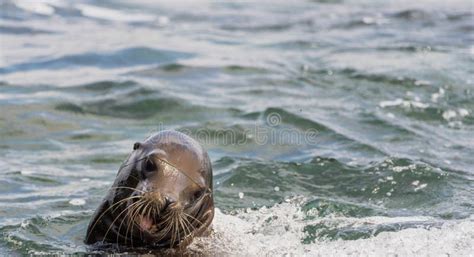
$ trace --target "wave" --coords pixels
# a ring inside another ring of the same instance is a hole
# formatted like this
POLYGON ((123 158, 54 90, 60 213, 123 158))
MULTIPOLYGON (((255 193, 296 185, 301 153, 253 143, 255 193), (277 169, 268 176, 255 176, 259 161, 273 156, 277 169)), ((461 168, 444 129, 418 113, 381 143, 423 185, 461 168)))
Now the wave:
POLYGON ((215 190, 218 206, 224 210, 230 210, 237 208, 269 206, 282 201, 290 195, 303 195, 308 197, 307 209, 314 211, 324 216, 341 215, 356 217, 375 215, 429 215, 435 217, 465 218, 469 215, 471 208, 467 200, 469 194, 462 199, 454 197, 459 183, 466 187, 466 183, 463 177, 452 175, 450 171, 444 171, 421 161, 413 161, 408 159, 390 158, 364 166, 352 163, 344 163, 332 158, 322 157, 315 157, 312 161, 307 163, 266 161, 262 160, 232 158, 216 161, 217 167, 215 177, 215 190), (445 201, 449 201, 454 208, 445 209, 445 201))
POLYGON ((317 130, 317 139, 316 137, 317 144, 312 144, 322 146, 324 145, 329 146, 334 145, 334 142, 338 142, 336 147, 343 145, 350 148, 356 148, 360 150, 364 150, 367 154, 375 156, 384 156, 388 154, 383 149, 379 148, 375 145, 371 145, 369 142, 365 142, 359 139, 351 137, 351 136, 339 131, 331 126, 329 123, 319 122, 312 119, 305 118, 301 116, 285 110, 281 108, 268 108, 261 114, 265 118, 272 114, 278 114, 281 118, 281 123, 297 127, 304 131, 311 130, 317 130))
MULTIPOLYGON (((114 99, 105 99, 77 104, 71 103, 62 103, 55 106, 56 110, 72 112, 79 114, 91 114, 103 116, 107 116, 120 118, 137 119, 144 119, 152 117, 156 115, 168 113, 174 110, 175 112, 184 109, 184 106, 180 100, 167 97, 155 97, 152 99, 139 99, 131 100, 126 95, 114 99)), ((146 94, 146 90, 141 92, 133 92, 137 94, 146 94)), ((190 106, 189 109, 193 109, 190 106)))
POLYGON ((80 235, 84 234, 88 219, 92 213, 87 211, 58 211, 57 213, 48 215, 41 215, 23 220, 22 222, 6 226, 0 227, 2 245, 8 246, 8 252, 3 253, 9 255, 40 255, 46 253, 50 254, 54 253, 65 252, 72 253, 85 252, 85 248, 82 243, 82 239, 80 235))
POLYGON ((133 81, 129 80, 125 81, 101 81, 85 84, 73 86, 64 89, 64 91, 77 91, 79 92, 84 91, 88 91, 100 94, 109 93, 113 91, 121 91, 119 90, 135 87, 137 86, 137 83, 133 81))
POLYGON ((53 59, 41 61, 31 61, 0 68, 0 74, 13 73, 11 72, 51 69, 64 69, 76 66, 92 66, 106 69, 114 68, 127 67, 139 65, 160 64, 174 61, 181 59, 190 58, 193 54, 182 52, 167 50, 162 50, 145 47, 132 47, 108 53, 96 53, 92 52, 72 55, 67 55, 53 59))
POLYGON ((391 14, 391 17, 400 19, 404 20, 413 21, 419 20, 424 21, 429 21, 433 19, 436 15, 427 12, 419 9, 408 9, 391 14))
MULTIPOLYGON (((87 100, 84 102, 72 103, 74 102, 66 102, 60 103, 55 106, 55 110, 66 111, 81 114, 90 114, 124 118, 141 119, 150 117, 166 110, 168 112, 172 109, 181 108, 183 105, 182 101, 164 96, 157 91, 146 88, 132 81, 117 82, 111 81, 104 81, 88 84, 80 85, 64 89, 64 91, 69 91, 72 93, 91 93, 99 98, 95 100, 87 100)), ((90 97, 85 99, 92 99, 90 97)))
POLYGON ((168 95, 160 90, 144 86, 133 81, 104 81, 65 88, 60 90, 67 93, 76 95, 80 93, 88 97, 81 97, 88 100, 78 101, 60 102, 54 105, 56 110, 79 114, 88 114, 118 118, 133 119, 148 119, 154 117, 158 117, 160 122, 168 122, 171 120, 186 120, 191 117, 194 119, 198 116, 204 117, 209 116, 213 116, 221 112, 234 112, 232 109, 207 107, 193 104, 185 100, 168 95))
POLYGON ((16 26, 0 25, 0 34, 8 34, 19 35, 23 34, 27 35, 46 34, 54 34, 57 32, 41 29, 37 29, 24 26, 16 26))
POLYGON ((250 66, 234 65, 229 65, 220 67, 216 66, 194 66, 177 63, 170 63, 151 68, 129 72, 128 75, 151 78, 156 78, 161 80, 172 79, 193 81, 197 79, 203 80, 215 77, 220 76, 220 73, 225 73, 231 75, 248 75, 269 73, 269 71, 263 68, 250 66))

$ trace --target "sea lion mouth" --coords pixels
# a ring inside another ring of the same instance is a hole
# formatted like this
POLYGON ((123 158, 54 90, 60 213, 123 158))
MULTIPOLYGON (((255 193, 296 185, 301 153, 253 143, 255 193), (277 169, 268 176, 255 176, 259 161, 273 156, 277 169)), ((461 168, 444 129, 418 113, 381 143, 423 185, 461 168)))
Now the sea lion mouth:
POLYGON ((161 245, 164 243, 171 246, 178 245, 181 241, 194 234, 193 232, 201 228, 203 221, 201 216, 202 209, 206 207, 205 201, 211 196, 211 190, 207 189, 194 198, 192 202, 184 204, 178 201, 168 201, 166 197, 159 191, 140 191, 136 190, 137 195, 132 194, 127 202, 126 207, 127 212, 126 219, 129 221, 125 224, 131 224, 129 231, 125 230, 125 239, 130 231, 133 237, 137 238, 150 245, 161 245), (132 233, 133 226, 135 229, 132 233))
POLYGON ((164 246, 165 245, 173 246, 178 245, 192 234, 200 226, 195 223, 197 223, 197 219, 184 211, 184 209, 180 208, 159 212, 153 213, 153 211, 147 212, 145 208, 143 212, 128 217, 134 219, 132 221, 139 230, 137 236, 146 242, 150 245, 164 246))
POLYGON ((148 216, 140 215, 140 217, 138 217, 137 223, 142 231, 147 231, 151 233, 151 234, 156 233, 157 227, 153 219, 148 216))

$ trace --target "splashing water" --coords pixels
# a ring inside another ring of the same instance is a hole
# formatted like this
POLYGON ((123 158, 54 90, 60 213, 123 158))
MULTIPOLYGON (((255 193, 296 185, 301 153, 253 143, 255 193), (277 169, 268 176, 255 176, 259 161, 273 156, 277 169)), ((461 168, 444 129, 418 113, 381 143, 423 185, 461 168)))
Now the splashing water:
POLYGON ((161 3, 146 1, 121 1, 5 0, 0 3, 0 255, 11 256, 33 254, 83 254, 92 252, 83 244, 87 223, 114 179, 117 170, 134 143, 161 129, 175 129, 189 133, 206 147, 213 162, 215 202, 218 209, 210 236, 198 239, 188 248, 192 254, 253 256, 278 255, 312 256, 317 255, 443 255, 466 256, 473 252, 474 147, 473 54, 474 31, 471 1, 329 1, 215 2, 209 1, 161 3))

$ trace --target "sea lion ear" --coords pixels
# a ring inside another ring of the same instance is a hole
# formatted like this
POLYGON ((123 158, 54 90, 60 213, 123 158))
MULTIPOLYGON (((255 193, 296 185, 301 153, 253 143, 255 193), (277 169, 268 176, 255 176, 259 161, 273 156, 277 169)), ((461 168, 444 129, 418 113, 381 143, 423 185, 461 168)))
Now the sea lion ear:
POLYGON ((140 148, 141 144, 140 142, 136 142, 135 144, 134 142, 133 149, 134 150, 138 150, 136 149, 140 148))

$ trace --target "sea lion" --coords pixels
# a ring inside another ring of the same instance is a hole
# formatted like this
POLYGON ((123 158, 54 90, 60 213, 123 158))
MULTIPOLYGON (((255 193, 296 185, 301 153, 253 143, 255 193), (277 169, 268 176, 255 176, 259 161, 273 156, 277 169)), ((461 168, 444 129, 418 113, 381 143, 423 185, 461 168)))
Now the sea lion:
POLYGON ((162 131, 149 137, 142 143, 136 142, 133 147, 133 151, 119 169, 113 185, 93 216, 89 224, 85 240, 85 244, 94 244, 109 243, 124 246, 155 248, 182 248, 188 245, 194 237, 200 236, 209 231, 214 214, 214 209, 212 185, 212 168, 207 152, 192 138, 182 133, 175 131, 162 131))

